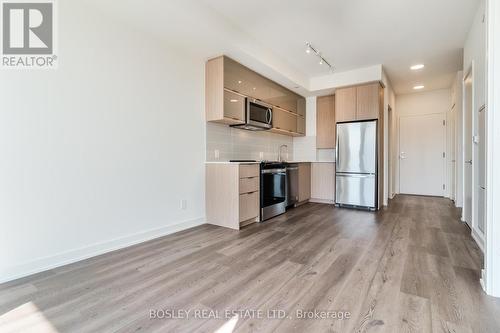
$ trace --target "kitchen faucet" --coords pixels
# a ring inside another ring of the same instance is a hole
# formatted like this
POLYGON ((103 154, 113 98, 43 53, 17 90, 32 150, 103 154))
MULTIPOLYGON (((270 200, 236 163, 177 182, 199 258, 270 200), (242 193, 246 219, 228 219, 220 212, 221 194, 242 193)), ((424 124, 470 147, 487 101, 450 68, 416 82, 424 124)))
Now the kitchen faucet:
POLYGON ((278 160, 279 162, 283 162, 284 160, 282 158, 281 152, 283 147, 287 148, 286 149, 287 156, 288 154, 288 146, 285 144, 284 144, 280 146, 279 149, 278 156, 278 160))

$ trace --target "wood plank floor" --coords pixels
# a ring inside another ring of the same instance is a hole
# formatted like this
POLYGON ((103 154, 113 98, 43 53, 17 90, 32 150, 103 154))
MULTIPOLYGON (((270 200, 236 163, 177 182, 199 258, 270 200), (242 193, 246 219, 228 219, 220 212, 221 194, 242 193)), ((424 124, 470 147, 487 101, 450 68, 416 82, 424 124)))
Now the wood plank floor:
POLYGON ((470 236, 470 230, 458 220, 458 212, 448 200, 439 198, 399 196, 390 202, 390 207, 377 213, 340 209, 327 205, 307 204, 267 222, 250 226, 240 232, 208 225, 202 226, 8 283, 0 285, 0 332, 214 332, 222 328, 241 332, 500 332, 500 301, 484 295, 479 283, 482 254, 470 236), (172 314, 190 319, 150 318, 151 309, 160 316, 172 314), (300 319, 303 314, 322 315, 330 318, 300 319), (342 315, 349 318, 331 318, 342 315))

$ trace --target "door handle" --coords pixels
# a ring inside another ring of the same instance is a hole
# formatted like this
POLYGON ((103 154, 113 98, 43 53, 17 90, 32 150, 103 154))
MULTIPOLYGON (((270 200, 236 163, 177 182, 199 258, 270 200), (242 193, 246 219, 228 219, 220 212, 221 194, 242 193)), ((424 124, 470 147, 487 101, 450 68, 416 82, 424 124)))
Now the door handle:
POLYGON ((374 174, 336 174, 336 177, 356 178, 372 178, 376 175, 374 174))
POLYGON ((340 140, 340 136, 338 134, 338 128, 337 130, 337 139, 335 153, 336 168, 337 168, 340 162, 339 160, 339 156, 340 140))
POLYGON ((469 160, 465 161, 466 164, 468 164, 472 165, 472 160, 469 160))

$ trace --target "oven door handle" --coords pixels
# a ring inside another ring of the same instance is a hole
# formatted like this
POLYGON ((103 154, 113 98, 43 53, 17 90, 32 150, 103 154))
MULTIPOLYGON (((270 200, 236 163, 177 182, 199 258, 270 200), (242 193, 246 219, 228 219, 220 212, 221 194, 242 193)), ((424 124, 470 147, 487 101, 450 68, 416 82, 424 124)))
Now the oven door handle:
POLYGON ((265 169, 260 171, 262 172, 260 173, 265 174, 284 174, 286 173, 286 169, 265 169))

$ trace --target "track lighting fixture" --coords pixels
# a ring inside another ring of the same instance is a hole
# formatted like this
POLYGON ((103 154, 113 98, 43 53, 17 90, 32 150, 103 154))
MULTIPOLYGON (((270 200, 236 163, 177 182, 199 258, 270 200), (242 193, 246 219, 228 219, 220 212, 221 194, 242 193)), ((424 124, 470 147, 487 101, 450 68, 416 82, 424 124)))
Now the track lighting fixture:
POLYGON ((308 42, 306 42, 306 53, 310 54, 311 52, 315 54, 319 59, 319 65, 321 65, 326 64, 332 72, 334 71, 334 67, 321 55, 321 53, 308 42))

